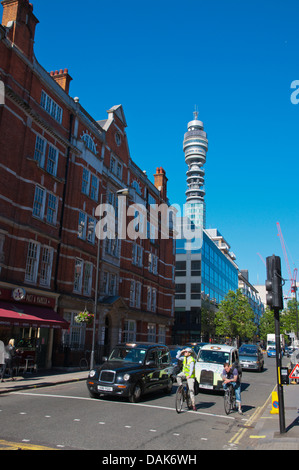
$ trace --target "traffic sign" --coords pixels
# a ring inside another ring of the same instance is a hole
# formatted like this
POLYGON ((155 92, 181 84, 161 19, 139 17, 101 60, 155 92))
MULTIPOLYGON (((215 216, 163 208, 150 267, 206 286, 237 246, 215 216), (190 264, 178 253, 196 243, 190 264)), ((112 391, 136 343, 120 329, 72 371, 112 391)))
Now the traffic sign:
POLYGON ((290 379, 299 379, 299 364, 296 364, 296 365, 293 369, 290 375, 289 376, 290 379))

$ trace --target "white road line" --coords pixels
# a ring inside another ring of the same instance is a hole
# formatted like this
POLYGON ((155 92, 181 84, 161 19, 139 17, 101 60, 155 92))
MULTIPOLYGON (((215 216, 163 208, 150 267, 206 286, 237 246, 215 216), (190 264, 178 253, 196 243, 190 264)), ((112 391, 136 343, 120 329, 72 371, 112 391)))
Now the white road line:
MULTIPOLYGON (((82 400, 90 401, 96 404, 99 402, 109 404, 106 400, 97 399, 86 397, 70 396, 60 395, 44 394, 40 393, 20 392, 13 392, 16 394, 26 396, 57 398, 82 400)), ((117 404, 121 405, 145 407, 148 408, 165 410, 169 411, 176 412, 175 407, 167 407, 163 406, 153 405, 142 403, 135 403, 135 404, 123 401, 124 402, 113 402, 113 407, 117 404)), ((185 413, 191 413, 196 415, 200 415, 220 418, 228 420, 237 420, 233 416, 210 413, 199 411, 186 410, 185 413)))

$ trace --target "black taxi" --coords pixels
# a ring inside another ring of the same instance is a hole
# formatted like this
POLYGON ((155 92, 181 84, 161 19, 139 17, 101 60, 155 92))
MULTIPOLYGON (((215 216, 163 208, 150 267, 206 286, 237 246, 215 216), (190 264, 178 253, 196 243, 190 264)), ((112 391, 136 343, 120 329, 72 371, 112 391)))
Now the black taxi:
POLYGON ((172 382, 173 367, 171 361, 170 351, 167 346, 159 344, 135 343, 120 343, 112 351, 108 359, 98 367, 90 371, 87 381, 87 386, 89 393, 92 398, 96 398, 102 395, 109 395, 113 396, 126 397, 133 403, 138 402, 143 394, 163 390, 167 393, 171 393, 173 381, 172 382))

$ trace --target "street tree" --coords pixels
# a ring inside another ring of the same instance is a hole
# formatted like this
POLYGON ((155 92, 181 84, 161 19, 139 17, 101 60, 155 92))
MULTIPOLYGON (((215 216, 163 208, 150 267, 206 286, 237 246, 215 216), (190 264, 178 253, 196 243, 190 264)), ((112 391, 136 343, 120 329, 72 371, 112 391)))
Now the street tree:
POLYGON ((287 306, 282 312, 280 316, 281 329, 282 329, 287 333, 293 332, 297 332, 298 325, 297 324, 297 320, 299 313, 299 302, 294 299, 292 299, 288 301, 287 306))
POLYGON ((259 330, 260 334, 260 339, 266 342, 267 338, 267 334, 274 334, 275 332, 275 323, 274 312, 269 309, 269 307, 266 307, 265 311, 262 316, 260 320, 259 330))
POLYGON ((227 336, 231 338, 237 338, 239 342, 240 338, 252 340, 257 331, 257 326, 254 321, 255 317, 252 309, 247 298, 243 295, 241 290, 239 289, 235 292, 230 290, 220 304, 215 316, 216 335, 221 336, 227 336))

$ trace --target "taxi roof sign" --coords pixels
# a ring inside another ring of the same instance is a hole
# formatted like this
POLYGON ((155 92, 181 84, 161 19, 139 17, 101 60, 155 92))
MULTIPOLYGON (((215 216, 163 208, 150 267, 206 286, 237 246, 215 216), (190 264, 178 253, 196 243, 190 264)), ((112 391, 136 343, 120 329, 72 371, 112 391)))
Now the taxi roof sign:
POLYGON ((290 379, 299 379, 299 364, 296 364, 296 365, 293 369, 290 375, 289 376, 290 379))

